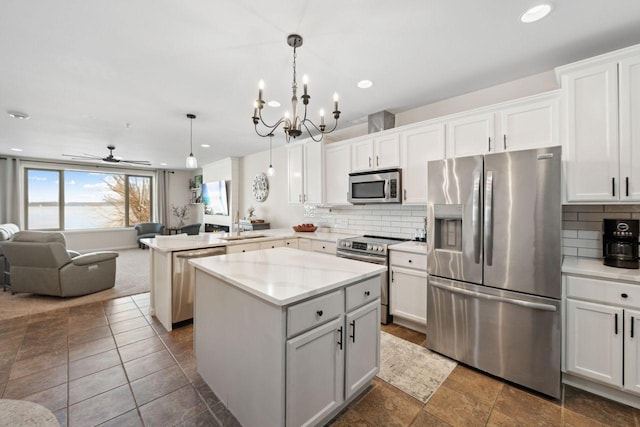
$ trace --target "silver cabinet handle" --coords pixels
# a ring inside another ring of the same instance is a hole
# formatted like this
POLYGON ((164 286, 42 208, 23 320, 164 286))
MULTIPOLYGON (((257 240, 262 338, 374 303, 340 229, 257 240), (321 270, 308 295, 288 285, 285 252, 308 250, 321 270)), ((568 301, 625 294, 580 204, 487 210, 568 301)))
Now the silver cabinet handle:
POLYGON ((407 198, 407 192, 406 187, 403 191, 404 195, 404 199, 406 202, 407 198))
POLYGON ((491 137, 488 137, 488 152, 491 152, 491 137))
POLYGON ((385 189, 384 187, 385 195, 385 199, 388 200, 390 199, 390 181, 391 180, 387 179, 385 181, 385 189))
POLYGON ((376 156, 376 166, 379 166, 379 156, 376 156))
POLYGON ((482 299, 504 303, 507 303, 523 307, 545 311, 549 311, 553 312, 558 311, 556 307, 549 304, 537 303, 516 299, 508 298, 492 295, 481 293, 459 288, 453 287, 430 280, 428 285, 453 293, 469 296, 475 298, 482 299))
POLYGON ((472 225, 474 256, 474 262, 479 265, 480 262, 480 247, 481 245, 480 238, 480 175, 478 172, 474 178, 473 186, 472 225))
POLYGON ((503 137, 503 146, 506 151, 507 146, 506 142, 507 138, 506 134, 504 134, 503 137))
POLYGON ((493 251, 493 171, 487 171, 485 190, 484 226, 485 250, 485 258, 487 267, 492 265, 493 251))
POLYGON ((369 157, 369 167, 373 166, 372 165, 372 159, 373 158, 369 157))

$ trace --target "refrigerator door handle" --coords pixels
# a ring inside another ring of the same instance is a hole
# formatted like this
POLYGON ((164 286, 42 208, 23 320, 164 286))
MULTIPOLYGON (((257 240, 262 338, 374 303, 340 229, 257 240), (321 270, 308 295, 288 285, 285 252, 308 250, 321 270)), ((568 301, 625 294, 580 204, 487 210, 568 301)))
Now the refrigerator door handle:
POLYGON ((474 178, 473 189, 472 221, 472 225, 474 256, 474 262, 479 265, 480 261, 480 244, 481 246, 480 237, 480 175, 476 174, 474 178))
POLYGON ((512 304, 515 305, 532 309, 554 312, 558 310, 555 306, 548 304, 537 303, 515 299, 508 298, 475 292, 469 290, 453 287, 430 280, 428 285, 450 292, 464 295, 476 298, 512 304))
POLYGON ((484 223, 485 253, 486 265, 491 267, 493 256, 493 171, 487 171, 486 176, 487 174, 485 189, 484 223))

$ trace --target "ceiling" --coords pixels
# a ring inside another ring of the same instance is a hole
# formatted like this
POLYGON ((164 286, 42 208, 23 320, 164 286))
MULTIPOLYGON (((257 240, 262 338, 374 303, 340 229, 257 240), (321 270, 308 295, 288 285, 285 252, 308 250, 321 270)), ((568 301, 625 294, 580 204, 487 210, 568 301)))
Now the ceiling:
MULTIPOLYGON (((251 118, 259 79, 265 79, 265 100, 277 99, 283 106, 276 109, 265 107, 265 117, 274 122, 287 107, 292 77, 292 50, 286 43, 287 34, 298 33, 305 38, 297 53, 298 82, 303 74, 309 75, 310 116, 317 119, 320 107, 331 112, 333 92, 340 93, 341 129, 352 125, 368 115, 385 109, 394 113, 544 71, 561 65, 640 42, 640 2, 636 0, 553 0, 553 12, 539 23, 521 24, 518 17, 535 2, 528 0, 399 0, 322 0, 192 0, 181 2, 165 0, 59 0, 55 1, 4 1, 0 17, 0 155, 63 160, 62 153, 108 155, 107 144, 116 145, 114 155, 136 160, 150 160, 153 168, 183 169, 189 150, 189 112, 198 115, 193 124, 193 151, 200 165, 230 156, 241 156, 268 149, 268 140, 255 135, 251 118), (5 113, 11 109, 30 114, 30 120, 15 120, 5 113), (355 86, 360 79, 371 79, 375 85, 366 91, 355 86)), ((274 148, 285 143, 280 130, 274 140, 274 148)))

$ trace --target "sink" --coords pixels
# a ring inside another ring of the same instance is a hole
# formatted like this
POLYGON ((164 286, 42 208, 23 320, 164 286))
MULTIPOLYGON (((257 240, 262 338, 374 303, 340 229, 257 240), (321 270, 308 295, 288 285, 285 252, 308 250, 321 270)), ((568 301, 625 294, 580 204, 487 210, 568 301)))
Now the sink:
POLYGON ((230 241, 237 240, 241 240, 252 239, 256 238, 267 237, 266 235, 262 234, 249 234, 245 235, 235 236, 219 237, 219 239, 224 240, 230 241))

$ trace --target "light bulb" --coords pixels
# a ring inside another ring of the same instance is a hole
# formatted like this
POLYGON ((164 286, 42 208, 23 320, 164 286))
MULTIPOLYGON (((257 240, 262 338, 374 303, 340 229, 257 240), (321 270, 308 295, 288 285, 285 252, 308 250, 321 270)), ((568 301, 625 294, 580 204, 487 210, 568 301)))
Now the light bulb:
POLYGON ((260 90, 263 90, 265 85, 264 80, 260 80, 259 82, 259 86, 258 84, 260 90))

